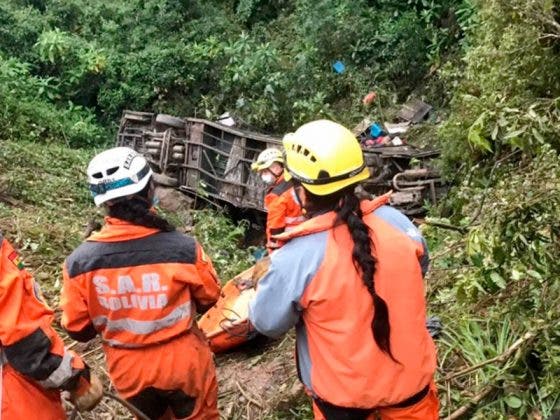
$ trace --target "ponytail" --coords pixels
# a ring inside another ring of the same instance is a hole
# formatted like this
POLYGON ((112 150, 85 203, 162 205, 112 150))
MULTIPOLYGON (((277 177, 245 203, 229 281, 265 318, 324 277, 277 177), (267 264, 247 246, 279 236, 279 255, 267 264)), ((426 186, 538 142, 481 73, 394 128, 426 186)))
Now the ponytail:
POLYGON ((339 200, 338 205, 335 209, 337 216, 335 222, 335 226, 343 223, 347 225, 353 241, 354 245, 352 252, 352 258, 357 270, 361 273, 362 280, 373 300, 374 310, 374 315, 372 323, 372 330, 374 339, 380 349, 391 357, 396 363, 397 361, 392 355, 390 343, 390 329, 388 309, 386 302, 376 293, 375 288, 374 277, 376 261, 372 254, 372 244, 369 227, 363 222, 359 199, 352 190, 346 190, 339 200))
MULTIPOLYGON (((374 314, 371 326, 374 340, 381 350, 390 356, 393 361, 399 363, 392 355, 390 343, 390 329, 388 309, 386 302, 375 292, 374 278, 376 261, 372 254, 372 244, 369 227, 362 220, 363 215, 360 206, 360 200, 354 192, 354 185, 325 196, 316 195, 306 190, 306 197, 305 210, 309 218, 331 211, 335 211, 337 215, 333 227, 343 224, 347 225, 353 241, 352 258, 357 271, 361 274, 362 280, 373 300, 374 314)), ((301 187, 301 182, 294 181, 295 188, 301 187)))
POLYGON ((170 232, 175 230, 175 227, 165 219, 151 211, 151 205, 148 196, 151 183, 148 183, 144 189, 135 195, 113 203, 107 207, 107 212, 110 217, 114 217, 123 220, 128 221, 136 225, 158 229, 164 232, 170 232))

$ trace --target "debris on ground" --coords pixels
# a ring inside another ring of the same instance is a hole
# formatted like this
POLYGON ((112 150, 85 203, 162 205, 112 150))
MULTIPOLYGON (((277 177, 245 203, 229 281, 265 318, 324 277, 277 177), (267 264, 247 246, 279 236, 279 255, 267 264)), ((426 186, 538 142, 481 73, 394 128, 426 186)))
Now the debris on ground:
MULTIPOLYGON (((218 384, 218 404, 222 419, 240 419, 253 420, 262 419, 274 412, 286 411, 306 401, 307 397, 302 386, 297 378, 297 371, 293 351, 296 342, 292 333, 279 340, 271 340, 261 336, 230 353, 222 354, 216 357, 218 384)), ((67 339, 67 348, 80 353, 90 368, 98 374, 104 384, 105 391, 116 393, 106 370, 105 357, 99 337, 87 343, 80 343, 67 339)), ((134 419, 132 414, 119 403, 105 397, 94 410, 88 413, 78 413, 76 418, 84 420, 134 419)), ((70 403, 64 402, 69 416, 74 409, 70 403)))
POLYGON ((294 356, 295 339, 292 333, 280 341, 273 341, 260 337, 243 347, 239 348, 237 352, 218 356, 216 360, 219 385, 219 408, 223 419, 263 419, 274 412, 287 411, 301 404, 308 399, 301 384, 298 379, 294 356))
POLYGON ((420 122, 427 118, 433 107, 419 99, 414 99, 409 102, 403 105, 397 116, 401 120, 415 124, 420 122))

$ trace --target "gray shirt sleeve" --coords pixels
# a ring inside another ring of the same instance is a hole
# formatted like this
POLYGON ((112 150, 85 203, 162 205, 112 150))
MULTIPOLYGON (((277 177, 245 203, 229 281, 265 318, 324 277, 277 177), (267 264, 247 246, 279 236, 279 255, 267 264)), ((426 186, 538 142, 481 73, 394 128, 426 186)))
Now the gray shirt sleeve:
POLYGON ((259 282, 255 299, 249 304, 249 319, 258 332, 270 337, 280 337, 298 323, 303 309, 300 304, 300 300, 307 286, 314 277, 324 258, 328 232, 321 232, 303 237, 294 239, 273 254, 269 271, 259 282))
POLYGON ((429 268, 429 264, 430 262, 428 249, 426 241, 417 227, 401 212, 389 206, 382 206, 374 212, 375 215, 381 218, 395 228, 406 234, 412 240, 421 244, 423 248, 423 255, 418 259, 421 267, 423 276, 425 276, 429 268))

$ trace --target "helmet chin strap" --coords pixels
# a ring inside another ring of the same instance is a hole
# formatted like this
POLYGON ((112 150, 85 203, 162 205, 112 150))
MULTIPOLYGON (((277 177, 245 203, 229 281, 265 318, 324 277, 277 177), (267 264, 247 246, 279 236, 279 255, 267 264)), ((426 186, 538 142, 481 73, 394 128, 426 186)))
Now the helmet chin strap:
POLYGON ((304 189, 303 188, 300 183, 299 188, 296 188, 298 187, 294 186, 294 192, 295 198, 298 204, 301 209, 303 215, 306 216, 307 214, 307 210, 304 206, 302 201, 299 195, 298 190, 300 188, 304 189))
POLYGON ((279 173, 275 173, 271 168, 268 168, 269 172, 271 172, 275 177, 277 179, 282 175, 283 171, 282 169, 279 173))

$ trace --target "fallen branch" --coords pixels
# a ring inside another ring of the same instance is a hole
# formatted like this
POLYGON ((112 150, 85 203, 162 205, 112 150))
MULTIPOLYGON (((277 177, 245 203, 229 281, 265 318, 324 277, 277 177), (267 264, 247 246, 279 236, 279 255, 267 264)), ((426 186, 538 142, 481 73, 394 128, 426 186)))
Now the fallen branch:
POLYGON ((450 245, 446 246, 442 251, 435 253, 430 256, 430 260, 434 261, 448 254, 457 248, 463 245, 463 241, 462 240, 458 240, 456 241, 450 245))
POLYGON ((456 373, 452 373, 444 378, 445 381, 449 381, 451 380, 469 373, 487 365, 498 362, 502 363, 506 361, 519 348, 524 344, 531 340, 536 336, 536 332, 527 332, 520 338, 513 343, 506 351, 499 355, 493 358, 487 360, 478 364, 471 366, 460 371, 456 373))
MULTIPOLYGON (((112 399, 120 404, 132 413, 137 419, 142 420, 150 420, 150 418, 140 410, 131 403, 108 391, 104 391, 102 396, 112 399)), ((82 418, 79 412, 75 406, 68 420, 75 420, 78 416, 82 418)))
POLYGON ((428 220, 423 221, 425 224, 445 229, 457 231, 461 233, 466 233, 468 229, 466 228, 468 227, 462 227, 445 223, 428 220))
POLYGON ((105 391, 103 394, 104 396, 114 400, 116 401, 129 410, 137 419, 142 420, 150 420, 150 418, 136 407, 127 401, 114 394, 110 392, 105 391))
POLYGON ((466 404, 462 406, 446 417, 445 420, 455 420, 460 418, 464 415, 477 404, 487 396, 491 393, 494 387, 490 385, 486 387, 481 391, 477 394, 466 404))
POLYGON ((248 394, 241 386, 239 383, 240 382, 235 381, 237 387, 241 393, 248 401, 261 409, 263 409, 263 408, 262 404, 258 402, 249 395, 248 394))

